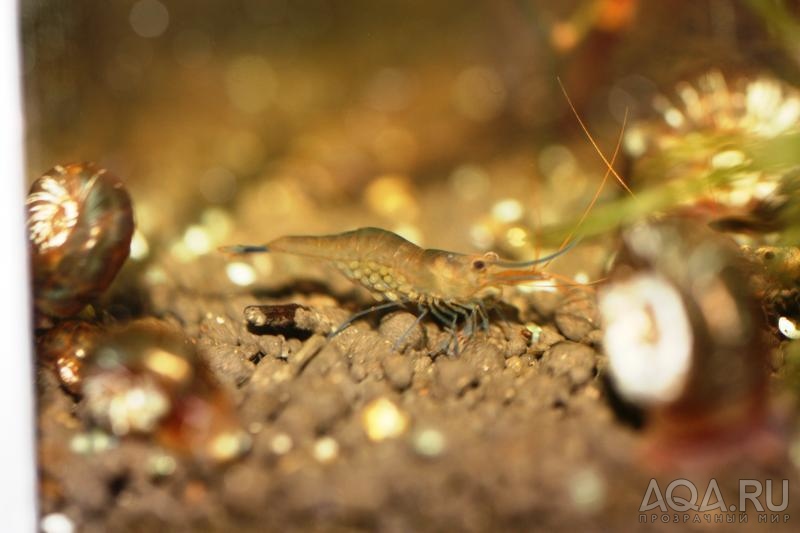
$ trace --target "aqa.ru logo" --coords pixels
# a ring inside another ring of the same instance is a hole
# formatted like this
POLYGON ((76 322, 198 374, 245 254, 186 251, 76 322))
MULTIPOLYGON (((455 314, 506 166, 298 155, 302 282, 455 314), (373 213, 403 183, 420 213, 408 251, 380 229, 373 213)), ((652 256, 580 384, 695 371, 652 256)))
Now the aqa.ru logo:
POLYGON ((639 509, 639 522, 703 522, 748 522, 748 510, 756 511, 758 522, 776 522, 789 520, 789 514, 778 515, 789 506, 789 489, 788 480, 782 480, 780 495, 781 503, 776 503, 772 480, 768 480, 763 484, 758 480, 743 479, 739 481, 738 499, 727 505, 715 479, 711 479, 700 501, 699 492, 695 484, 686 479, 677 479, 671 482, 663 493, 655 479, 651 479, 639 509), (658 508, 662 513, 643 514, 658 508), (684 497, 688 488, 688 498, 684 497), (670 510, 676 514, 670 515, 670 510))

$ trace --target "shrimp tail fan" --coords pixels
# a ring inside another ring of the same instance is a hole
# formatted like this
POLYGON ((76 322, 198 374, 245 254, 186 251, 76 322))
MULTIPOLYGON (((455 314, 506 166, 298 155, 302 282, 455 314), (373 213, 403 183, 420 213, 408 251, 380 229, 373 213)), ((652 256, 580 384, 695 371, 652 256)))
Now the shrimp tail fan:
POLYGON ((240 245, 235 245, 220 247, 218 251, 225 253, 237 255, 246 254, 258 253, 262 253, 269 252, 269 248, 265 245, 246 245, 238 244, 240 245))

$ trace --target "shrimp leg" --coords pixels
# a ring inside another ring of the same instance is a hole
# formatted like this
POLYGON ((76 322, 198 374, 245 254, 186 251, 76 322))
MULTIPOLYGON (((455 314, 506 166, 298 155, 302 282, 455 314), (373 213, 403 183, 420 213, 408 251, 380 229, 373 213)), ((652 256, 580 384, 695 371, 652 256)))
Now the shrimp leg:
MULTIPOLYGON (((449 348, 452 342, 455 347, 454 354, 459 356, 460 348, 457 335, 458 331, 457 328, 458 314, 447 307, 445 303, 439 300, 433 300, 431 309, 436 316, 436 311, 450 319, 449 322, 449 326, 445 329, 450 332, 450 338, 445 346, 445 350, 449 352, 449 348)), ((446 318, 443 322, 448 325, 447 319, 446 318)))
POLYGON ((470 318, 470 323, 472 334, 476 334, 479 329, 478 319, 479 311, 479 306, 475 306, 471 309, 470 318))
POLYGON ((473 335, 474 331, 470 322, 470 317, 473 310, 460 304, 453 302, 442 302, 447 308, 464 317, 465 322, 465 326, 463 331, 465 336, 465 341, 470 339, 473 335))
POLYGON ((445 313, 440 309, 433 304, 431 304, 428 308, 437 320, 442 324, 446 326, 453 318, 453 314, 449 312, 445 313))
POLYGON ((479 303, 477 307, 478 314, 480 315, 482 322, 482 328, 488 335, 489 331, 489 325, 488 312, 483 304, 484 303, 479 303))
POLYGON ((470 339, 476 330, 476 325, 474 322, 472 313, 467 313, 465 320, 465 325, 462 332, 466 339, 470 339))
MULTIPOLYGON (((452 313, 448 311, 444 311, 438 307, 437 303, 435 300, 429 305, 429 310, 440 323, 446 326, 450 321, 454 322, 456 317, 452 313)), ((447 343, 443 345, 444 351, 448 351, 451 340, 449 338, 447 343)), ((439 349, 443 348, 441 345, 439 349)))
POLYGON ((339 325, 335 331, 328 335, 329 340, 336 336, 351 325, 355 321, 364 316, 374 312, 395 307, 400 307, 407 303, 407 301, 398 301, 386 303, 376 305, 362 311, 357 312, 340 325, 339 325))
POLYGON ((468 313, 465 323, 466 324, 462 332, 465 338, 465 342, 469 340, 481 330, 479 330, 478 315, 479 311, 477 306, 471 308, 467 311, 468 313))
POLYGON ((410 333, 421 321, 428 313, 428 309, 420 306, 420 313, 417 317, 414 323, 408 328, 405 331, 395 342, 392 347, 393 351, 397 351, 402 343, 410 333))

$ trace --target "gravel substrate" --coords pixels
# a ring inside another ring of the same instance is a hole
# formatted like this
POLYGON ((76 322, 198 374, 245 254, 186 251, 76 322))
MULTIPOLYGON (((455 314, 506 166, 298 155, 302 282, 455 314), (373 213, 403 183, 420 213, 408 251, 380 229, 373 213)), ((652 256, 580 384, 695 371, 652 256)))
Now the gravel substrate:
MULTIPOLYGON (((253 438, 249 452, 229 465, 206 464, 161 448, 144 438, 112 438, 85 423, 83 402, 64 391, 49 368, 39 370, 39 420, 43 515, 64 513, 83 531, 226 530, 309 531, 421 531, 588 530, 674 528, 675 524, 640 525, 638 510, 651 476, 639 451, 638 416, 610 398, 594 294, 576 290, 559 297, 549 293, 514 296, 517 312, 506 321, 494 318, 489 333, 473 336, 456 355, 440 352, 448 334, 433 321, 414 326, 415 316, 402 310, 365 317, 328 342, 324 335, 363 305, 356 297, 324 294, 325 286, 296 293, 293 287, 213 295, 193 293, 170 282, 168 278, 150 288, 148 313, 179 326, 192 338, 217 380, 236 401, 241 422, 253 438), (254 327, 244 316, 247 305, 291 304, 272 328, 254 327), (414 329, 395 347, 396 341, 410 326, 414 329)), ((789 461, 765 468, 743 462, 710 472, 724 490, 742 477, 798 480, 789 461)), ((715 528, 700 515, 701 523, 687 525, 699 529, 715 528)), ((662 490, 676 474, 660 476, 662 490)), ((798 505, 790 499, 789 515, 798 505)), ((792 527, 782 522, 769 527, 792 527)))

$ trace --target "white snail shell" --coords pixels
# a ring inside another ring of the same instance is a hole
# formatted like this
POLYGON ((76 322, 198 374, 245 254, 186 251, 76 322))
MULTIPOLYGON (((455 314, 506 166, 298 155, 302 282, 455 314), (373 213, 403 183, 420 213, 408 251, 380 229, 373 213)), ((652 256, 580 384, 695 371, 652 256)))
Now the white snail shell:
POLYGON ((661 403, 673 401, 679 397, 686 384, 690 370, 693 344, 693 335, 687 313, 680 295, 668 280, 656 273, 641 273, 611 286, 599 293, 599 306, 605 325, 604 344, 609 360, 611 376, 620 393, 631 400, 644 403, 661 403))
POLYGON ((628 228, 623 235, 624 245, 618 256, 609 283, 599 292, 599 306, 605 323, 604 346, 609 359, 609 374, 621 396, 642 406, 663 407, 687 417, 715 416, 725 410, 744 409, 763 400, 767 379, 766 348, 762 337, 767 325, 750 281, 752 268, 732 239, 710 229, 704 224, 673 216, 628 228))

